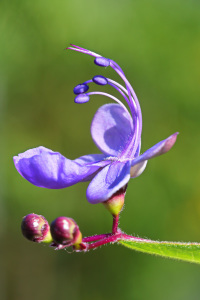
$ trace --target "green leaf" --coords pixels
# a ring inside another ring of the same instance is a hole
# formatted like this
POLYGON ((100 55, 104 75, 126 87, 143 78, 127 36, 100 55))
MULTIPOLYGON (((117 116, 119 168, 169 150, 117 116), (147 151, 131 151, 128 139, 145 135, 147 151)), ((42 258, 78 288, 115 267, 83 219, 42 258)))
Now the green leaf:
POLYGON ((156 255, 168 258, 171 258, 194 263, 200 263, 200 243, 193 243, 171 242, 165 242, 167 241, 162 242, 143 239, 134 238, 129 240, 125 239, 119 241, 120 244, 131 249, 142 252, 156 255))

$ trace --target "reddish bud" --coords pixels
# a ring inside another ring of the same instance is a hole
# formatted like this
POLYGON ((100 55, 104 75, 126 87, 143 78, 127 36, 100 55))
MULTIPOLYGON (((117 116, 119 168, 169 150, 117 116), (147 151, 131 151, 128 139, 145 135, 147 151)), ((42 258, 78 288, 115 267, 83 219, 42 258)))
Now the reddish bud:
POLYGON ((58 217, 58 218, 54 220, 51 224, 50 228, 52 237, 55 243, 60 244, 68 246, 79 244, 82 242, 82 235, 77 224, 76 223, 72 218, 62 217, 58 217))
POLYGON ((39 243, 42 242, 51 242, 52 240, 50 233, 50 228, 47 220, 41 215, 33 214, 29 214, 23 218, 21 225, 21 229, 23 234, 28 240, 39 243))

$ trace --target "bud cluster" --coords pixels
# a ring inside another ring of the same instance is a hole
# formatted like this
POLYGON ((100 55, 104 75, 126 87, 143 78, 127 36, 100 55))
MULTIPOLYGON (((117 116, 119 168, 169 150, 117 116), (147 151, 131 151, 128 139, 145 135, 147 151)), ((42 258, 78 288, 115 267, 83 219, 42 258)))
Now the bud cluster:
POLYGON ((24 217, 22 221, 21 228, 23 235, 29 240, 38 243, 50 243, 50 246, 55 248, 55 250, 59 250, 68 247, 72 246, 74 251, 86 251, 91 249, 96 248, 104 244, 112 242, 117 242, 122 234, 118 227, 119 219, 119 215, 123 207, 124 203, 124 199, 126 191, 127 185, 126 185, 115 193, 113 196, 103 203, 106 209, 112 214, 113 218, 113 225, 111 233, 98 235, 82 238, 82 234, 79 229, 79 227, 75 221, 71 218, 63 216, 56 218, 50 225, 44 216, 31 213, 24 217))
POLYGON ((32 213, 24 217, 22 221, 21 227, 22 233, 28 240, 39 243, 43 242, 44 243, 49 243, 57 249, 60 249, 65 247, 74 246, 78 247, 82 241, 82 235, 76 222, 71 218, 63 217, 59 217, 52 222, 50 227, 48 221, 41 215, 39 215, 32 213))

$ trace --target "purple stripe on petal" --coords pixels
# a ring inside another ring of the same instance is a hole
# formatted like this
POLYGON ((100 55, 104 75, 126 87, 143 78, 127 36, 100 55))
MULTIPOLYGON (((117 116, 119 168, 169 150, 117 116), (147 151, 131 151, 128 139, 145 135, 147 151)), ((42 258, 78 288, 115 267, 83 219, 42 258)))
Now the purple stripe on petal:
POLYGON ((127 144, 130 138, 133 134, 133 125, 132 120, 130 114, 126 111, 120 105, 116 104, 106 104, 99 108, 96 113, 92 121, 91 128, 91 134, 94 141, 101 151, 109 155, 115 156, 119 156, 119 154, 123 151, 127 144))
POLYGON ((133 166, 144 161, 148 160, 163 154, 169 151, 173 146, 175 144, 178 133, 179 132, 177 132, 170 136, 166 139, 162 141, 161 141, 143 153, 143 154, 136 158, 132 160, 132 161, 131 165, 133 166))
POLYGON ((93 179, 89 185, 87 191, 86 195, 88 200, 91 204, 95 204, 103 202, 107 200, 116 192, 121 188, 126 185, 130 178, 130 161, 124 162, 126 163, 117 161, 103 168, 93 179))
POLYGON ((102 163, 99 161, 105 157, 104 155, 90 155, 84 156, 78 159, 73 161, 66 158, 59 153, 48 149, 44 147, 38 147, 27 151, 14 157, 14 163, 16 168, 21 175, 27 180, 33 184, 39 187, 54 189, 58 189, 67 187, 75 184, 82 181, 90 180, 96 173, 99 170, 104 166, 110 162, 102 160, 102 163), (94 162, 94 165, 91 163, 94 162))

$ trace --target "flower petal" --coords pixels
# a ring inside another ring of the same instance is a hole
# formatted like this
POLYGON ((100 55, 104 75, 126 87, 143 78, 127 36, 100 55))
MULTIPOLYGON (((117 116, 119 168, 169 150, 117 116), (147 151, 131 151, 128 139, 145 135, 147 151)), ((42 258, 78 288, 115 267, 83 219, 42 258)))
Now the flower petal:
MULTIPOLYGON (((163 154, 169 151, 172 147, 175 144, 178 133, 177 131, 176 133, 175 133, 167 138, 167 139, 161 141, 143 153, 143 154, 136 158, 132 160, 131 167, 136 166, 136 165, 158 156, 163 154)), ((142 172, 138 175, 136 176, 139 176, 142 172)), ((140 166, 142 167, 142 163, 140 166)))
POLYGON ((88 200, 91 204, 94 204, 103 202, 107 200, 116 192, 121 188, 126 185, 130 178, 130 167, 131 163, 130 161, 124 162, 126 163, 117 161, 109 165, 108 165, 98 172, 89 185, 87 191, 86 195, 88 200))
POLYGON ((91 128, 91 134, 93 139, 95 143, 101 151, 109 155, 115 156, 119 156, 119 153, 125 148, 127 143, 133 135, 133 122, 130 114, 126 111, 118 104, 106 104, 99 108, 96 113, 92 121, 91 128))
POLYGON ((131 178, 135 178, 141 175, 145 169, 147 164, 147 160, 146 160, 144 161, 143 161, 132 166, 130 170, 130 174, 131 178))
POLYGON ((14 157, 14 163, 16 168, 21 175, 27 180, 36 186, 53 189, 58 189, 70 186, 77 183, 77 182, 91 180, 98 170, 105 166, 110 161, 100 160, 104 159, 105 155, 101 154, 83 156, 73 161, 66 158, 59 153, 48 149, 44 147, 36 147, 38 148, 31 149, 19 155, 14 157))

